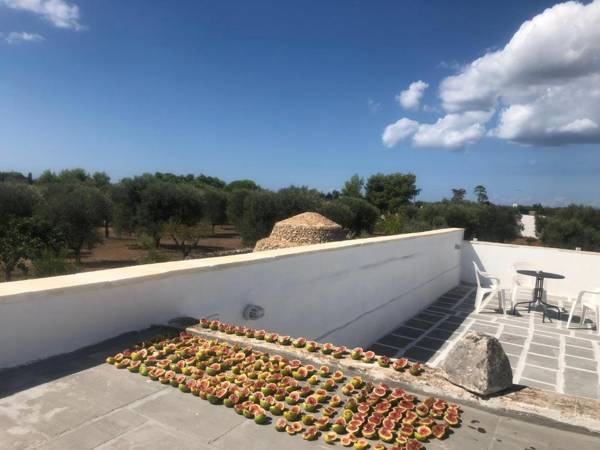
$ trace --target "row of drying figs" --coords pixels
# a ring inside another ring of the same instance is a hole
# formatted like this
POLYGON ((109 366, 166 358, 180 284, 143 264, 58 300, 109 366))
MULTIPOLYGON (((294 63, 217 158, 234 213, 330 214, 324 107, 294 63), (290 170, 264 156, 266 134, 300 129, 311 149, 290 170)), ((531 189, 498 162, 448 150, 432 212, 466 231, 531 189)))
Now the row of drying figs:
POLYGON ((460 407, 430 397, 420 402, 416 397, 399 388, 393 389, 383 384, 374 385, 356 376, 348 378, 343 372, 331 370, 328 366, 317 367, 245 347, 183 334, 170 339, 157 338, 107 358, 108 363, 178 388, 183 392, 189 392, 216 405, 223 405, 260 424, 275 422, 276 429, 292 435, 300 433, 305 440, 323 439, 332 444, 339 441, 342 445, 362 449, 371 445, 375 449, 386 449, 384 442, 392 444, 394 449, 423 449, 422 443, 433 437, 443 439, 449 435, 448 427, 458 426, 460 422, 460 407))
POLYGON ((319 352, 326 355, 330 355, 338 359, 349 358, 367 363, 376 363, 382 367, 391 367, 397 371, 403 371, 407 370, 413 375, 419 375, 424 369, 422 364, 417 362, 410 362, 405 358, 392 359, 384 355, 377 355, 372 351, 366 351, 362 348, 358 347, 349 349, 344 346, 336 346, 331 343, 327 343, 321 344, 317 342, 308 340, 303 337, 294 338, 265 330, 257 330, 243 326, 239 326, 205 318, 201 318, 199 324, 202 328, 225 333, 231 335, 241 336, 284 346, 291 346, 309 351, 314 353, 319 352))

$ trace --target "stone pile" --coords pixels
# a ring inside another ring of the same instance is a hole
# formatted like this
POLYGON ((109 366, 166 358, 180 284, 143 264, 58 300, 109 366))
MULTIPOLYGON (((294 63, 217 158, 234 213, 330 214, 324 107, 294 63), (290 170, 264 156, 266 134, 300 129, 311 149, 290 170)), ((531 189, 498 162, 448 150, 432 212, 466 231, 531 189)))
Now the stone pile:
POLYGON ((317 213, 311 212, 306 212, 276 223, 269 237, 259 240, 256 244, 254 251, 260 251, 291 247, 322 243, 343 240, 345 237, 345 233, 342 227, 336 223, 317 213))

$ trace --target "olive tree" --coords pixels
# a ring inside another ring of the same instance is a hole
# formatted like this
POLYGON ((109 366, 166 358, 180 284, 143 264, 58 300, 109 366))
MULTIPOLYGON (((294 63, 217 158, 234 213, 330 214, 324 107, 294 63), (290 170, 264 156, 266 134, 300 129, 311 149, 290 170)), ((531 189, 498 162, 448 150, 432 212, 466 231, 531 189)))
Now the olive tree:
POLYGON ((0 265, 3 271, 5 280, 9 282, 15 269, 27 270, 26 261, 39 252, 42 243, 36 235, 35 222, 31 217, 41 198, 37 192, 30 186, 21 182, 1 182, 0 187, 0 265))
POLYGON ((269 235, 275 223, 279 218, 278 201, 276 193, 267 191, 250 192, 244 199, 243 210, 243 215, 238 229, 243 241, 247 245, 254 245, 260 239, 269 235))
POLYGON ((165 224, 171 220, 187 225, 194 225, 202 218, 204 205, 202 193, 199 189, 187 184, 178 184, 155 180, 147 185, 140 193, 140 201, 136 213, 137 230, 145 232, 152 236, 156 248, 159 248, 165 224))
POLYGON ((72 250, 77 263, 81 263, 81 252, 84 246, 91 248, 102 240, 96 229, 102 225, 105 217, 106 211, 110 209, 110 200, 97 188, 83 184, 56 184, 48 187, 45 193, 45 200, 40 206, 38 213, 39 217, 46 222, 63 237, 67 247, 72 250))
POLYGON ((214 229, 217 224, 222 225, 227 219, 226 211, 227 207, 227 195, 221 190, 212 188, 208 188, 203 191, 204 208, 205 212, 204 217, 211 227, 211 232, 214 236, 214 229))
POLYGON ((181 251, 183 259, 187 258, 198 245, 200 239, 208 237, 211 232, 211 226, 208 224, 203 222, 199 222, 195 224, 187 224, 178 222, 177 220, 172 218, 163 226, 163 233, 171 238, 175 243, 178 249, 181 251))

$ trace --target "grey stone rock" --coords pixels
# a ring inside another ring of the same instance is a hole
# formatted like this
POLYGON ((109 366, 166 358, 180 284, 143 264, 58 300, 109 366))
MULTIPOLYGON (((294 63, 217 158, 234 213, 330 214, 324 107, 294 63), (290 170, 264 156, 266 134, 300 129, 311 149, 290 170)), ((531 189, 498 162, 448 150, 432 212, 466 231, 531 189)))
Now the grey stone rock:
POLYGON ((469 332, 458 342, 445 359, 442 368, 448 381, 478 395, 486 396, 504 390, 512 385, 512 371, 510 362, 499 341, 494 337, 478 332, 469 332))

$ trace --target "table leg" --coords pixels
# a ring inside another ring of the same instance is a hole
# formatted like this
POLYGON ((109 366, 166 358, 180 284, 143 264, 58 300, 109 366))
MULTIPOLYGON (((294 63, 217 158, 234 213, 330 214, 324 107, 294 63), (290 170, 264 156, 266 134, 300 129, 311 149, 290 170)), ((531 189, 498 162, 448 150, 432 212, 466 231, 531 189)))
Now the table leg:
POLYGON ((532 299, 531 301, 523 302, 516 303, 513 308, 513 315, 516 315, 516 309, 518 305, 523 304, 527 304, 528 306, 528 313, 532 312, 531 311, 531 306, 537 302, 537 295, 539 284, 539 280, 540 279, 536 278, 536 284, 534 290, 533 289, 532 299))

